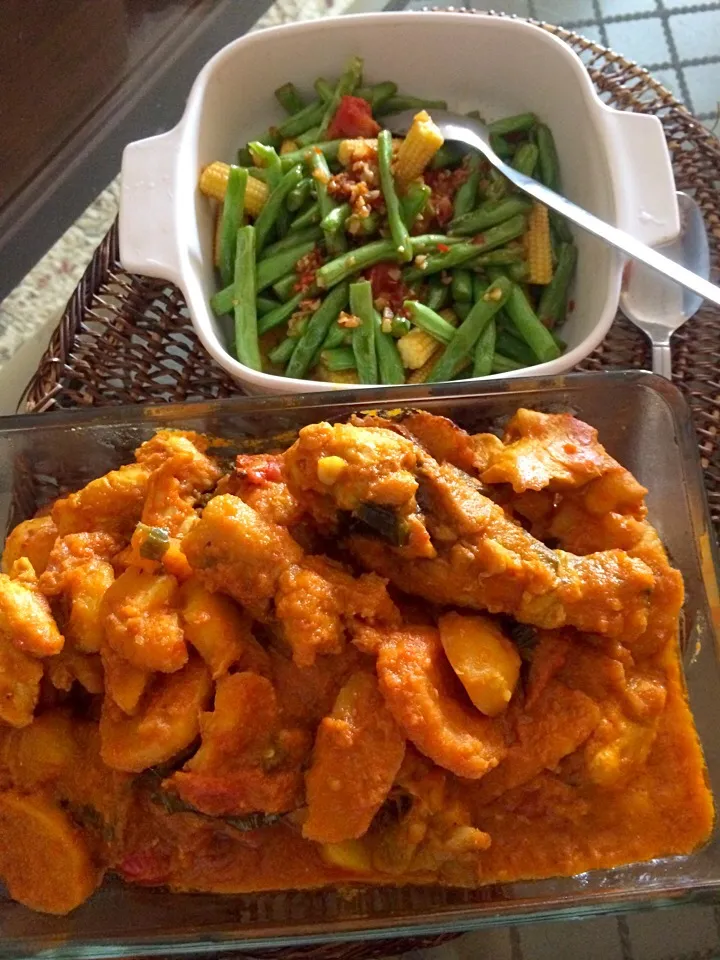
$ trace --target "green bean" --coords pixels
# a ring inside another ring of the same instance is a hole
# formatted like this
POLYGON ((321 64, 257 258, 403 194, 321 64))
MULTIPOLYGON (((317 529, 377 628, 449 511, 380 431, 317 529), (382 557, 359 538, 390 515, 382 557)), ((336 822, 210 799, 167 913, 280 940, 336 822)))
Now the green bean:
POLYGON ((277 308, 280 304, 274 299, 261 296, 256 297, 256 304, 258 315, 262 316, 277 308))
POLYGON ((520 286, 513 284, 511 293, 507 301, 506 311, 512 322, 517 333, 528 345, 539 362, 545 362, 555 359, 560 355, 560 351, 551 334, 541 322, 533 310, 525 294, 520 286))
POLYGON ((473 306, 472 302, 468 301, 454 301, 452 305, 453 310, 461 321, 465 319, 469 314, 473 306))
POLYGON ((399 315, 395 315, 390 322, 390 334, 396 339, 398 339, 411 331, 412 326, 408 318, 399 315))
MULTIPOLYGON (((486 291, 488 284, 485 278, 477 273, 473 275, 473 302, 480 300, 486 291)), ((502 313, 497 316, 501 317, 502 313)))
POLYGON ((507 276, 515 283, 523 283, 527 281, 528 273, 528 267, 526 262, 520 261, 506 265, 504 269, 507 276))
POLYGON ((496 352, 493 358, 492 367, 492 373, 506 373, 521 369, 527 365, 523 363, 513 360, 496 352))
POLYGON ((313 241, 306 241, 265 260, 261 261, 257 266, 257 289, 260 291, 274 284, 289 273, 294 270, 296 264, 300 259, 313 250, 315 245, 313 241))
POLYGON ((355 56, 350 58, 343 73, 338 81, 330 99, 322 104, 323 111, 320 123, 320 129, 318 140, 324 139, 344 95, 352 94, 355 89, 361 84, 363 63, 360 57, 355 56))
POLYGON ((456 220, 451 221, 448 233, 452 236, 472 236, 490 227, 500 224, 514 216, 527 213, 533 204, 525 197, 511 196, 498 201, 486 200, 475 210, 456 220))
POLYGON ((321 100, 325 102, 329 101, 333 97, 334 88, 325 78, 320 77, 315 80, 313 85, 316 93, 321 100))
POLYGON ((249 225, 238 228, 237 236, 234 287, 235 350, 238 361, 253 369, 261 370, 262 365, 259 347, 257 323, 256 298, 255 228, 249 225))
MULTIPOLYGON (((309 162, 310 168, 315 180, 320 214, 322 223, 328 216, 340 206, 330 195, 327 186, 331 176, 327 161, 323 154, 315 151, 311 156, 309 162)), ((335 256, 347 249, 347 239, 340 229, 324 230, 326 248, 329 256, 335 256)))
POLYGON ((468 242, 464 238, 460 237, 449 237, 444 234, 423 234, 411 237, 411 241, 414 255, 428 253, 433 253, 438 252, 438 247, 450 247, 468 242))
MULTIPOLYGON (((271 127, 261 136, 257 138, 254 142, 271 147, 278 150, 282 143, 283 137, 279 132, 277 128, 271 127)), ((238 165, 249 167, 253 162, 249 144, 238 151, 238 165)))
POLYGON ((315 200, 292 220, 289 227, 290 232, 296 234, 300 231, 308 227, 318 225, 322 219, 321 215, 319 202, 315 200))
POLYGON ((282 277, 272 285, 273 291, 281 302, 286 302, 295 292, 295 288, 298 282, 298 276, 294 269, 289 273, 282 277))
POLYGON ((315 100, 297 113, 287 119, 278 126, 277 130, 282 139, 292 139, 304 133, 321 122, 325 108, 325 104, 320 100, 315 100))
POLYGON ((320 288, 329 289, 349 277, 383 260, 393 259, 396 251, 395 245, 392 240, 387 239, 372 242, 356 249, 350 250, 320 267, 316 274, 316 282, 320 288))
POLYGON ((377 139, 377 148, 378 164, 381 187, 385 203, 388 223, 397 256, 401 261, 409 261, 412 256, 412 247, 407 226, 402 219, 399 200, 396 192, 392 167, 392 133, 388 130, 381 130, 377 139))
POLYGON ((305 148, 317 142, 321 134, 321 127, 318 125, 313 127, 298 137, 294 138, 298 148, 305 148))
POLYGON ((504 266, 523 261, 525 256, 525 252, 522 244, 509 244, 502 248, 491 251, 478 257, 474 262, 474 267, 497 266, 504 266))
POLYGON ((334 234, 344 229, 346 220, 350 215, 351 209, 349 203, 344 203, 333 207, 321 221, 320 226, 325 233, 334 234))
POLYGON ((475 377, 483 377, 489 375, 492 371, 493 356, 495 351, 496 333, 496 324, 495 317, 491 319, 478 338, 475 347, 473 361, 473 368, 472 375, 475 377))
POLYGON ((537 125, 537 117, 532 113, 528 112, 521 114, 515 115, 491 122, 488 126, 489 133, 503 136, 528 131, 537 125))
POLYGON ((322 238, 323 233, 319 226, 312 226, 304 229, 292 232, 274 243, 264 248, 260 261, 263 261, 275 255, 307 241, 312 241, 317 242, 322 238))
POLYGON ((498 171, 492 167, 489 174, 490 182, 486 192, 486 199, 489 201, 499 201, 506 195, 509 181, 498 171))
POLYGON ((296 187, 302 178, 303 174, 301 165, 296 165, 284 174, 277 185, 271 191, 255 221, 256 240, 258 252, 262 250, 272 229, 278 220, 286 198, 290 191, 296 187))
POLYGON ((376 116, 383 116, 408 110, 429 110, 436 109, 447 110, 447 102, 443 100, 433 100, 411 96, 400 95, 402 96, 393 96, 385 100, 375 111, 376 116))
POLYGON ((340 327, 336 322, 331 326, 321 346, 321 350, 328 350, 343 346, 347 346, 351 345, 352 339, 352 331, 346 328, 340 327))
POLYGON ((468 161, 469 174, 467 180, 460 186, 455 195, 453 213, 453 219, 456 220, 469 213, 475 208, 482 165, 482 160, 478 154, 470 154, 468 161))
POLYGON ((268 359, 274 364, 278 366, 285 366, 289 361, 297 345, 297 340, 290 337, 285 337, 268 355, 268 359))
POLYGON ((339 147, 342 140, 337 139, 320 143, 316 143, 282 155, 280 158, 283 169, 288 169, 298 163, 306 163, 314 152, 321 151, 328 161, 333 161, 337 159, 339 147))
MULTIPOLYGON (((260 166, 267 170, 267 183, 271 197, 279 186, 283 178, 283 169, 278 155, 275 149, 258 141, 250 142, 250 150, 256 158, 260 166)), ((255 223, 257 250, 262 250, 270 229, 277 221, 279 231, 282 235, 287 230, 288 218, 282 203, 277 201, 271 206, 270 212, 266 213, 269 205, 269 197, 255 223), (264 217, 259 233, 257 229, 260 217, 264 217)))
POLYGON ((556 192, 560 192, 560 174, 559 161, 553 136, 549 128, 543 124, 538 124, 536 131, 536 141, 539 155, 538 159, 540 179, 544 185, 556 192))
POLYGON ((531 142, 527 142, 520 145, 517 149, 513 158, 512 166, 518 171, 528 176, 533 176, 534 171, 539 159, 539 151, 537 145, 531 142))
POLYGON ((497 155, 499 157, 504 160, 509 160, 512 158, 514 151, 513 147, 504 137, 490 133, 490 145, 497 155))
POLYGON ((455 142, 445 142, 438 150, 435 154, 430 163, 430 169, 443 169, 457 165, 461 161, 465 154, 464 148, 455 142))
POLYGON ((213 295, 210 299, 210 306, 213 312, 216 316, 220 316, 231 313, 234 307, 234 283, 231 283, 213 295))
POLYGON ((477 257, 483 255, 496 247, 500 247, 524 233, 525 229, 525 218, 521 215, 517 215, 496 226, 492 227, 475 238, 473 242, 463 242, 450 246, 450 250, 446 252, 428 255, 422 268, 407 270, 406 279, 410 282, 441 271, 470 263, 477 257))
POLYGON ((288 210, 293 213, 297 213, 305 204, 310 198, 312 192, 313 182, 310 177, 304 177, 300 182, 290 193, 287 198, 286 203, 288 210))
POLYGON ((441 343, 448 344, 455 334, 455 328, 436 312, 426 305, 418 301, 406 300, 403 305, 404 309, 409 313, 411 322, 425 331, 441 343))
POLYGON ((389 100, 397 94, 398 87, 397 84, 391 81, 384 81, 373 85, 369 88, 370 100, 374 112, 378 112, 389 100))
POLYGON ((525 341, 520 338, 512 329, 505 327, 497 334, 496 349, 503 355, 524 365, 529 366, 536 363, 536 358, 532 351, 525 341))
POLYGON ((402 220, 409 231, 413 226, 418 218, 425 210, 432 192, 430 187, 420 181, 413 181, 408 187, 404 195, 399 198, 402 220))
POLYGON ((298 308, 301 302, 308 294, 302 292, 295 295, 284 303, 277 306, 271 311, 261 316, 258 321, 258 333, 261 335, 288 321, 298 308))
POLYGON ((377 354, 375 345, 377 324, 373 302, 371 281, 363 280, 350 285, 350 311, 360 321, 360 325, 354 328, 352 345, 356 361, 359 379, 361 384, 377 384, 379 375, 377 354))
POLYGON ((556 267, 551 282, 545 287, 541 296, 538 308, 538 315, 541 322, 544 326, 552 328, 563 322, 566 314, 570 286, 575 269, 577 258, 577 249, 574 244, 563 243, 560 247, 556 267))
MULTIPOLYGON (((253 165, 247 167, 248 175, 261 180, 264 182, 267 182, 268 176, 268 171, 266 168, 253 165)), ((250 162, 252 163, 252 158, 250 162)))
POLYGON ((222 209, 220 231, 220 273, 223 285, 227 285, 232 282, 234 274, 237 232, 244 219, 244 199, 248 176, 247 170, 231 164, 229 172, 227 186, 222 209))
POLYGON ((513 288, 509 280, 504 277, 499 277, 490 286, 472 308, 468 316, 456 330, 446 349, 433 368, 428 378, 429 382, 439 382, 452 378, 463 360, 471 356, 477 341, 489 322, 508 299, 513 288))
POLYGON ((469 270, 465 269, 457 269, 452 272, 451 289, 452 299, 457 302, 469 302, 473 300, 472 280, 472 276, 469 270))
POLYGON ((401 384, 405 382, 405 370, 395 340, 390 333, 385 333, 382 329, 380 316, 376 311, 375 316, 376 325, 375 334, 375 344, 378 368, 379 382, 387 385, 401 384))
POLYGON ((331 326, 337 319, 341 310, 347 305, 349 292, 348 285, 344 283, 338 285, 329 292, 313 315, 300 339, 287 367, 285 372, 286 376, 299 379, 305 376, 320 346, 324 341, 331 326))
POLYGON ((377 212, 371 211, 367 216, 363 217, 353 213, 347 218, 345 225, 346 232, 355 237, 367 237, 377 232, 380 225, 380 218, 377 212))
POLYGON ((432 310, 436 312, 444 307, 449 297, 449 285, 443 283, 437 278, 433 277, 429 284, 428 292, 426 300, 426 305, 432 310))
POLYGON ((298 90, 292 82, 287 82, 275 90, 274 94, 279 103, 288 114, 294 115, 300 112, 305 106, 303 99, 298 90))
POLYGON ((345 347, 341 346, 330 349, 324 349, 321 351, 320 358, 327 369, 332 372, 357 368, 354 352, 352 347, 345 347))

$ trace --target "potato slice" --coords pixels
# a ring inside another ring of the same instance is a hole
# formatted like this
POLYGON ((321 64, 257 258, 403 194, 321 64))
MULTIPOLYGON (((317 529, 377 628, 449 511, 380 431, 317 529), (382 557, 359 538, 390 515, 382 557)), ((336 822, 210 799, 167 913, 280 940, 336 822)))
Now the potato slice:
POLYGON ((49 799, 41 795, 25 795, 11 791, 0 794, 0 875, 7 886, 11 897, 34 910, 61 915, 73 910, 92 894, 102 880, 102 870, 93 864, 89 847, 81 832, 64 812, 49 799))
POLYGON ((439 627, 442 644, 449 661, 473 703, 483 713, 493 718, 505 710, 511 698, 519 677, 521 659, 515 647, 490 618, 476 615, 472 616, 449 613, 440 618, 439 627))

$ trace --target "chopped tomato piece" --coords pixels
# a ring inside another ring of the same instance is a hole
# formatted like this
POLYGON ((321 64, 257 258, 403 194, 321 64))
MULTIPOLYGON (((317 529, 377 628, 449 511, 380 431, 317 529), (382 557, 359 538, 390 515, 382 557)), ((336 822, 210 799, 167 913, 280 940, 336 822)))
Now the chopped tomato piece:
POLYGON ((437 246, 438 251, 445 253, 449 252, 450 248, 447 244, 442 243, 438 243, 437 246))
POLYGON ((378 123, 373 118, 371 105, 364 99, 344 94, 327 132, 328 139, 349 138, 361 137, 368 138, 375 137, 381 129, 378 123))

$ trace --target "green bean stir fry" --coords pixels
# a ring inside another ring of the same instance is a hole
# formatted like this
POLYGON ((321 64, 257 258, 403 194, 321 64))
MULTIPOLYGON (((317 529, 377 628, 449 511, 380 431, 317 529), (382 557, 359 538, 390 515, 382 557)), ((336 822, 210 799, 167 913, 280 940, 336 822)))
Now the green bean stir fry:
MULTIPOLYGON (((319 77, 309 100, 290 82, 274 92, 287 118, 238 151, 237 163, 212 162, 200 175, 200 191, 216 202, 215 262, 220 286, 210 303, 215 315, 232 317, 236 359, 252 369, 293 378, 352 384, 392 384, 445 381, 505 373, 553 360, 565 350, 561 328, 572 308, 570 293, 578 252, 566 222, 518 191, 478 154, 444 142, 430 112, 447 108, 446 102, 402 95, 391 80, 364 86, 362 59, 353 56, 335 83, 319 77), (410 109, 417 115, 404 140, 382 128, 383 116, 410 109)), ((494 150, 517 169, 558 191, 561 187, 558 156, 550 129, 530 112, 489 123, 494 150)))

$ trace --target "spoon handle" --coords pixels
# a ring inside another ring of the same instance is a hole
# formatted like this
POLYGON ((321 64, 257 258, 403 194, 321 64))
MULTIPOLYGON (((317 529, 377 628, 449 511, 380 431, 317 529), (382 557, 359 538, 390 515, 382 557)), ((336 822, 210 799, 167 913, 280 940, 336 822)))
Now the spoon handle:
POLYGON ((652 368, 653 372, 669 380, 672 380, 672 370, 671 349, 669 341, 662 343, 652 341, 652 368))
POLYGON ((483 145, 487 157, 508 179, 525 192, 595 236, 599 237, 654 270, 719 306, 720 302, 720 288, 641 242, 622 230, 609 224, 529 177, 511 168, 483 145))

